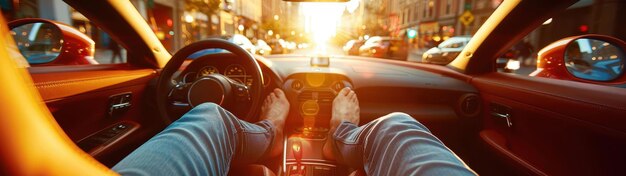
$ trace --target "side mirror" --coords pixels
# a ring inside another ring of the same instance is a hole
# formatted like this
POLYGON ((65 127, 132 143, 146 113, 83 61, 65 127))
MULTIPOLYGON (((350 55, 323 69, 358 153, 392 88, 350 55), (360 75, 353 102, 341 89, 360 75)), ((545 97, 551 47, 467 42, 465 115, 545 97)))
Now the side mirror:
POLYGON ((623 50, 617 45, 604 40, 589 38, 578 38, 580 39, 573 40, 565 49, 564 61, 567 71, 577 78, 595 81, 611 81, 616 79, 622 75, 624 71, 624 63, 625 55, 623 50))
POLYGON ((624 67, 626 63, 626 43, 616 38, 603 35, 590 34, 585 35, 570 37, 559 40, 545 47, 538 52, 537 70, 529 76, 546 77, 557 79, 570 80, 605 85, 614 85, 626 83, 626 76, 624 76, 624 67))
POLYGON ((8 25, 11 30, 11 34, 15 41, 20 52, 31 66, 75 65, 90 64, 99 64, 94 60, 95 42, 85 35, 72 27, 53 21, 43 19, 31 18, 10 21, 8 25))

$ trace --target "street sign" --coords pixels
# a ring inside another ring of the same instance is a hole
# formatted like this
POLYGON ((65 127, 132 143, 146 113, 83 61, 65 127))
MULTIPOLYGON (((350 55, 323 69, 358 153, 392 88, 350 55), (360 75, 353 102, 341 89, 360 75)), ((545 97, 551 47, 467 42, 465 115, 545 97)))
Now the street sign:
POLYGON ((468 26, 474 21, 474 17, 472 13, 468 10, 466 10, 459 18, 460 22, 467 27, 468 26))

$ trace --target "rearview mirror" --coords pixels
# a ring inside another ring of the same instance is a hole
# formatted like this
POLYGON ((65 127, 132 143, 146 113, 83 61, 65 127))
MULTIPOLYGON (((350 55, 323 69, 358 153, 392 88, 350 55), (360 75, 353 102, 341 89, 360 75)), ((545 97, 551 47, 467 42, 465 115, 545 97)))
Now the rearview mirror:
POLYGON ((610 81, 615 79, 622 75, 624 70, 625 52, 616 45, 606 41, 590 38, 580 38, 571 42, 565 49, 564 62, 568 72, 578 78, 595 81, 610 81))

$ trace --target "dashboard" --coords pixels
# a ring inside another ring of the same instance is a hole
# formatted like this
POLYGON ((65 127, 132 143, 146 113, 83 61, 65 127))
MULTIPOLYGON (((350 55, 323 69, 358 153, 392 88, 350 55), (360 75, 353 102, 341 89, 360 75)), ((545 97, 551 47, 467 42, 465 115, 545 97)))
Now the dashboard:
MULTIPOLYGON (((405 112, 413 116, 418 117, 420 121, 441 120, 454 120, 462 116, 474 116, 475 106, 463 106, 472 108, 472 110, 463 110, 460 104, 470 98, 475 99, 476 89, 467 83, 457 79, 410 67, 382 62, 375 59, 356 57, 340 57, 332 58, 329 67, 316 67, 310 65, 310 58, 305 56, 275 55, 262 58, 257 58, 262 69, 264 82, 264 96, 270 93, 273 88, 281 88, 286 94, 292 107, 288 121, 295 128, 318 127, 326 127, 330 119, 332 102, 338 91, 344 87, 350 87, 357 92, 361 108, 361 122, 367 122, 392 112, 405 112)), ((249 86, 256 84, 251 74, 254 70, 233 55, 223 55, 219 57, 200 57, 187 64, 178 77, 180 82, 191 83, 197 79, 210 74, 221 74, 249 86)))

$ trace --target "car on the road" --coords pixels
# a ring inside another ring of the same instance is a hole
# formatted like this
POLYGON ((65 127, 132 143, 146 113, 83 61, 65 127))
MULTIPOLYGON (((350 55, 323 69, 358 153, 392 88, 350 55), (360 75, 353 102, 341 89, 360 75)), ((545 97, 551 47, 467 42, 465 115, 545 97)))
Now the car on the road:
MULTIPOLYGON (((373 166, 368 157, 389 151, 372 151, 353 141, 337 141, 365 154, 350 158, 334 153, 322 153, 324 147, 335 135, 329 133, 332 102, 342 88, 349 87, 358 95, 359 123, 393 119, 385 115, 394 112, 413 117, 400 123, 429 128, 421 131, 400 130, 396 135, 436 135, 435 141, 416 141, 422 144, 443 144, 468 166, 479 175, 626 175, 626 88, 626 77, 624 68, 626 45, 621 37, 626 36, 621 25, 623 1, 527 0, 471 1, 482 6, 498 8, 487 18, 477 17, 474 23, 485 21, 456 57, 447 66, 382 59, 368 56, 316 56, 307 54, 253 55, 242 45, 219 39, 200 40, 171 51, 166 48, 168 33, 156 34, 157 27, 167 26, 166 19, 161 24, 152 18, 160 9, 167 18, 173 11, 163 9, 162 1, 64 0, 70 7, 63 8, 69 13, 80 13, 94 29, 102 29, 128 51, 126 64, 70 65, 42 67, 26 67, 20 64, 29 53, 21 52, 3 19, 23 15, 3 6, 0 21, 0 63, 0 142, 0 175, 118 175, 111 168, 142 145, 154 142, 153 138, 198 104, 211 102, 225 108, 218 112, 234 114, 242 124, 259 122, 262 103, 277 88, 283 89, 291 108, 282 130, 272 137, 285 140, 275 145, 285 149, 273 152, 250 154, 240 149, 244 147, 260 148, 265 146, 245 146, 231 140, 222 144, 199 137, 193 131, 179 130, 180 134, 197 137, 199 150, 222 146, 227 153, 206 152, 217 155, 226 170, 218 170, 223 175, 306 175, 333 175, 368 174, 373 166), (540 62, 545 62, 542 73, 562 74, 586 81, 574 81, 546 76, 530 76, 499 72, 495 62, 511 47, 537 28, 543 36, 559 36, 555 43, 540 51, 540 62), (590 31, 602 32, 608 28, 603 36, 583 35, 577 27, 569 31, 552 29, 584 20, 598 22, 588 26, 590 31), (562 22, 557 14, 577 15, 586 13, 607 15, 611 18, 570 18, 562 22), (203 55, 188 60, 191 54, 207 49, 229 51, 203 55), (150 10, 147 19, 136 9, 150 10), (582 8, 577 2, 594 4, 582 8), (552 24, 543 24, 553 17, 552 24), (557 40, 567 35, 567 40, 557 40)), ((153 148, 153 154, 143 159, 190 157, 208 163, 207 156, 184 150, 167 151, 162 148, 153 148)), ((438 151, 402 151, 388 155, 390 159, 376 162, 387 163, 406 154, 429 158, 438 151)), ((395 167, 408 167, 413 164, 416 172, 448 163, 436 161, 429 164, 407 162, 395 167)), ((211 130, 227 129, 235 139, 247 131, 217 124, 211 130)), ((418 37, 429 30, 439 30, 439 22, 420 26, 418 37)), ((203 166, 178 165, 180 161, 172 160, 165 167, 207 169, 203 166)), ((6 3, 27 3, 13 6, 30 11, 31 1, 6 1, 6 3)), ((200 23, 202 15, 191 15, 187 22, 200 23)), ((85 48, 69 47, 62 52, 84 52, 85 48)), ((233 24, 248 23, 249 19, 235 17, 233 24)), ((372 128, 398 130, 389 125, 380 125, 372 128)), ((437 2, 434 9, 445 9, 445 3, 437 2)), ((51 39, 74 43, 54 35, 51 39)), ((345 123, 346 127, 359 128, 357 124, 345 123)), ((37 48, 53 48, 43 42, 37 48)), ((250 29, 242 24, 239 33, 250 29)), ((231 25, 223 31, 235 31, 231 25)), ((301 1, 336 1, 332 0, 296 0, 301 1)), ((375 15, 365 10, 363 16, 375 15)), ((389 145, 370 140, 375 145, 389 145)), ((369 134, 352 136, 359 139, 369 134)), ((199 130, 208 127, 196 124, 199 130)), ((401 175, 419 175, 419 173, 406 173, 401 175)), ((250 8, 262 9, 261 4, 250 8)), ((322 23, 330 15, 323 15, 322 23)))
POLYGON ((269 41, 268 40, 268 45, 272 48, 271 53, 272 54, 287 54, 288 52, 288 48, 287 50, 286 46, 282 40, 283 39, 273 39, 269 41))
POLYGON ((457 57, 467 44, 471 38, 471 36, 456 36, 448 39, 442 42, 438 46, 428 49, 422 56, 422 63, 429 63, 441 65, 445 65, 449 63, 457 57))
POLYGON ((391 37, 377 36, 373 36, 366 40, 364 44, 359 47, 359 55, 364 56, 380 58, 392 59, 397 60, 406 60, 408 53, 408 48, 407 44, 404 40, 397 38, 391 37))
POLYGON ((359 50, 361 46, 365 43, 365 40, 361 40, 353 39, 354 40, 349 40, 342 48, 345 54, 350 55, 359 55, 359 50))
POLYGON ((256 41, 255 49, 256 47, 257 54, 262 55, 268 55, 272 53, 272 49, 264 40, 260 40, 260 39, 256 41))
POLYGON ((254 44, 245 36, 240 34, 235 34, 231 36, 230 36, 228 40, 229 41, 243 48, 250 53, 255 54, 256 52, 256 48, 254 44))

